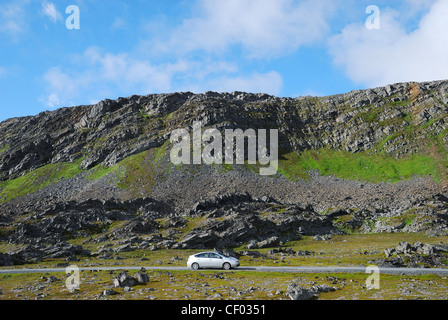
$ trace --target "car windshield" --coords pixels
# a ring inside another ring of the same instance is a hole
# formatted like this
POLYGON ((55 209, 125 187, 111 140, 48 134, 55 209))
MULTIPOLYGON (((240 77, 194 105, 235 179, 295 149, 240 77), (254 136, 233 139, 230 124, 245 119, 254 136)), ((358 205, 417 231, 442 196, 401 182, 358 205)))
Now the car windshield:
POLYGON ((229 258, 229 256, 221 253, 213 252, 204 252, 206 253, 201 253, 194 255, 195 257, 200 258, 221 258, 221 257, 225 258, 229 258))

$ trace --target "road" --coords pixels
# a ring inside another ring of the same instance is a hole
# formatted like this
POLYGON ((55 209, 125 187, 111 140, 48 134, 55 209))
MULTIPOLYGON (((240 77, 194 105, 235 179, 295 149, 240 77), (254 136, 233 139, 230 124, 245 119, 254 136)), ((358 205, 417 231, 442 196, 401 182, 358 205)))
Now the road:
MULTIPOLYGON (((312 266, 292 267, 257 266, 255 267, 240 267, 232 271, 247 271, 270 272, 306 273, 366 273, 366 267, 316 267, 312 266)), ((434 268, 379 268, 379 273, 384 274, 409 275, 421 275, 432 274, 442 276, 448 276, 448 269, 434 268)), ((188 268, 180 266, 112 266, 108 267, 79 267, 79 271, 100 271, 123 270, 139 270, 143 267, 147 270, 182 271, 192 270, 188 268)), ((6 269, 0 270, 0 274, 48 273, 65 273, 66 268, 42 268, 38 269, 18 268, 13 269, 6 269)))

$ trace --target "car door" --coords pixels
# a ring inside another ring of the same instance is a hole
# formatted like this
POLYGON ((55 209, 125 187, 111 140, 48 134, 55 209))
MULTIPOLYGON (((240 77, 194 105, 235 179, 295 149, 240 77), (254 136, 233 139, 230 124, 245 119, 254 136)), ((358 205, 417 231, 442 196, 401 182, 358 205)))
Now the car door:
POLYGON ((222 257, 219 255, 215 253, 209 253, 209 258, 210 268, 221 268, 222 266, 222 257))
POLYGON ((196 261, 202 269, 203 268, 207 268, 209 265, 210 264, 209 260, 209 255, 206 253, 202 253, 204 254, 199 254, 194 257, 196 257, 196 261))

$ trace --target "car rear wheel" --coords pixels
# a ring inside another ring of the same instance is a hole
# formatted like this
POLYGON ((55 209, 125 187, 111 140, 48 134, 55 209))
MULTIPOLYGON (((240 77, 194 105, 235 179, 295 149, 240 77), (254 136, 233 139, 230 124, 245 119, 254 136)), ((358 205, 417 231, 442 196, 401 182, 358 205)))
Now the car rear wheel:
POLYGON ((198 270, 199 268, 199 264, 197 263, 193 263, 191 266, 193 270, 198 270))
POLYGON ((223 264, 223 269, 226 270, 230 270, 231 268, 231 267, 230 263, 227 262, 223 264))

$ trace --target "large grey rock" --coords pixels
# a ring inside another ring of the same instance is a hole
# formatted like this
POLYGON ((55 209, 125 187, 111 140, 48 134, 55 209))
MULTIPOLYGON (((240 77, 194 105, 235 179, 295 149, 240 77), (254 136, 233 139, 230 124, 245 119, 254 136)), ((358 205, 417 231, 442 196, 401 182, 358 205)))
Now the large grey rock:
POLYGON ((118 293, 115 290, 111 289, 105 289, 102 293, 103 296, 110 296, 115 295, 118 293))
POLYGON ((142 272, 137 272, 134 276, 138 284, 147 284, 145 283, 149 282, 149 278, 147 274, 142 272))
POLYGON ((278 246, 280 242, 280 238, 276 236, 274 236, 264 240, 257 243, 258 248, 265 248, 278 246))
POLYGON ((319 294, 325 292, 329 292, 337 290, 337 288, 336 287, 332 287, 328 285, 322 284, 324 285, 316 285, 309 288, 306 288, 298 285, 294 283, 293 283, 288 286, 286 295, 287 294, 290 298, 292 300, 310 300, 318 297, 319 294))
POLYGON ((113 279, 113 283, 115 287, 131 287, 137 284, 137 283, 136 279, 129 275, 125 271, 121 272, 113 279))
POLYGON ((397 246, 395 250, 397 254, 403 254, 407 255, 412 253, 415 251, 413 246, 410 243, 406 242, 400 242, 397 246))

